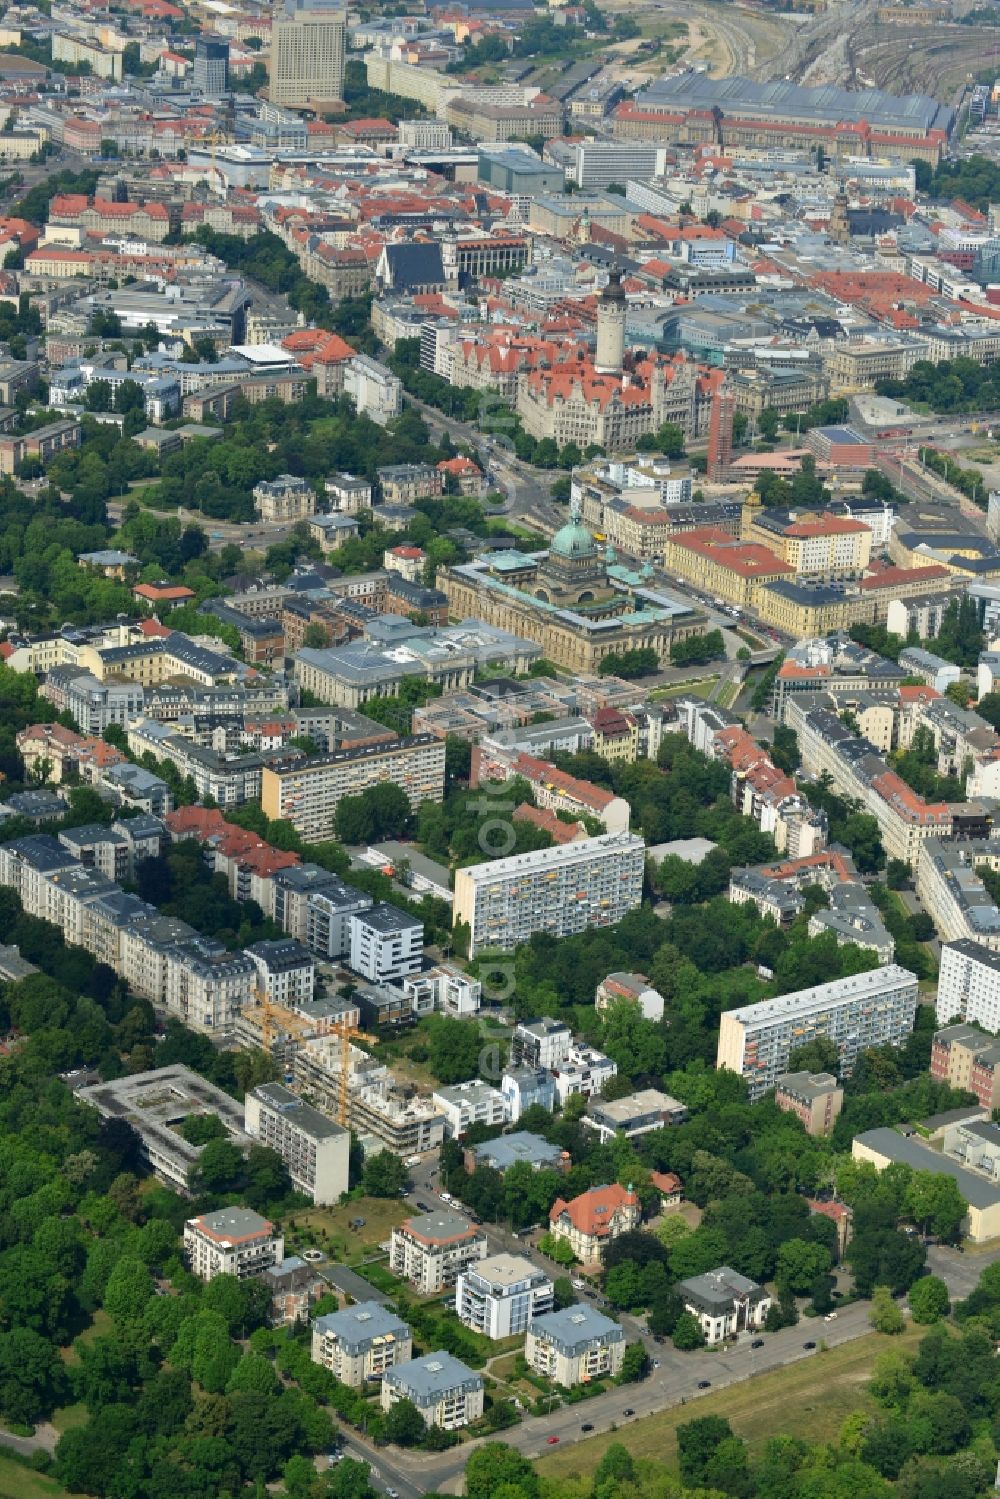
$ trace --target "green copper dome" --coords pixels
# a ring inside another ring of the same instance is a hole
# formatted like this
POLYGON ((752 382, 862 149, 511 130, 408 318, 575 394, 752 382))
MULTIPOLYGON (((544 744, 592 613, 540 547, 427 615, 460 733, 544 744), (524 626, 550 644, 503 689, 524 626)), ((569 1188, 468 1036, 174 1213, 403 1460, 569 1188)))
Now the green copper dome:
POLYGON ((581 523, 569 522, 553 535, 550 547, 550 553, 566 558, 577 559, 596 555, 596 546, 591 534, 581 523))

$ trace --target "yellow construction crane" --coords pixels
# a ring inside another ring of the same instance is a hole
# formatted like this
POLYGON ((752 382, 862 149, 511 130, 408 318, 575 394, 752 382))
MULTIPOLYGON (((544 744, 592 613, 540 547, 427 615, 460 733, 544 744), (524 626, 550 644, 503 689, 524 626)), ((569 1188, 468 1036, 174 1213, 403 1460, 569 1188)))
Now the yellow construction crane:
MULTIPOLYGON (((286 1032, 300 1040, 308 1039, 314 1032, 313 1023, 287 1006, 270 999, 264 990, 258 988, 254 991, 256 1003, 248 1013, 248 1019, 256 1020, 260 1026, 263 1050, 270 1053, 281 1032, 286 1032)), ((349 1090, 350 1048, 353 1041, 359 1040, 377 1044, 379 1038, 354 1026, 350 1020, 345 1019, 332 1023, 330 1029, 340 1042, 340 1068, 338 1082, 338 1099, 337 1122, 347 1128, 349 1090)))

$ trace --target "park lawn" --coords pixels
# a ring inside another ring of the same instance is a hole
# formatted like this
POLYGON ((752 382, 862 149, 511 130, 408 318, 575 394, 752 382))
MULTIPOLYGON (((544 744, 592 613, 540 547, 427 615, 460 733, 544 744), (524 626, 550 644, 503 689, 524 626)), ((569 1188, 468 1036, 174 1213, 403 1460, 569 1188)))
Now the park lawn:
POLYGON ((50 1499, 54 1496, 65 1495, 67 1491, 53 1479, 18 1463, 0 1451, 0 1499, 50 1499))
POLYGON ((69 1430, 84 1425, 88 1419, 88 1411, 86 1405, 81 1401, 55 1409, 51 1418, 51 1424, 60 1435, 69 1430))
POLYGON ((771 1437, 804 1432, 812 1444, 834 1440, 845 1418, 856 1410, 875 1411, 875 1404, 864 1388, 878 1354, 894 1349, 912 1352, 927 1330, 909 1323, 901 1336, 891 1338, 874 1332, 765 1374, 628 1424, 618 1431, 600 1435, 536 1460, 541 1476, 562 1481, 589 1476, 609 1446, 624 1441, 633 1457, 657 1459, 675 1469, 677 1457, 676 1428, 697 1417, 716 1414, 729 1420, 735 1434, 745 1439, 752 1455, 757 1455, 771 1437))
POLYGON ((292 1213, 285 1227, 288 1238, 296 1248, 310 1247, 312 1238, 334 1258, 344 1262, 357 1260, 363 1250, 374 1249, 389 1237, 392 1229, 415 1211, 406 1199, 361 1197, 340 1206, 328 1208, 316 1207, 292 1213), (351 1219, 363 1218, 366 1224, 358 1231, 350 1227, 351 1219))

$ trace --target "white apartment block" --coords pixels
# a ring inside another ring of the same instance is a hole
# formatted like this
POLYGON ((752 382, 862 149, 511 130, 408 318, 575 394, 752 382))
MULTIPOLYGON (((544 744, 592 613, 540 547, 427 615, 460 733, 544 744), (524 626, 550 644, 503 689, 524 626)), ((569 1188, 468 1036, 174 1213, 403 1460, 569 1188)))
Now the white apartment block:
POLYGON ((405 792, 414 810, 424 800, 442 801, 444 791, 445 743, 429 735, 412 735, 392 742, 341 749, 308 761, 280 767, 264 766, 261 772, 260 800, 268 818, 288 819, 306 842, 334 838, 337 805, 343 796, 357 796, 370 787, 390 780, 405 792))
POLYGON ((1000 953, 972 940, 964 939, 942 945, 936 1006, 936 1017, 939 1025, 947 1025, 956 1019, 981 1027, 992 1034, 1000 1033, 1000 953))
POLYGON ((568 1098, 578 1095, 589 1097, 602 1093, 607 1082, 617 1074, 617 1064, 609 1057, 590 1047, 583 1045, 574 1045, 565 1060, 557 1066, 554 1072, 554 1082, 559 1105, 564 1106, 568 1098))
POLYGON ((729 1068, 746 1078, 751 1101, 756 1101, 775 1086, 778 1077, 789 1070, 789 1053, 819 1036, 836 1042, 841 1056, 840 1075, 849 1074, 859 1053, 866 1049, 887 1045, 902 1046, 913 1029, 917 998, 916 976, 895 964, 722 1013, 716 1066, 729 1068))
POLYGON ((452 1086, 440 1087, 432 1095, 432 1100, 444 1118, 444 1129, 446 1137, 458 1139, 476 1124, 492 1127, 504 1124, 507 1118, 504 1098, 498 1090, 480 1079, 474 1079, 452 1086))
POLYGON ((641 904, 645 857, 645 842, 633 833, 618 832, 587 839, 558 848, 512 856, 456 871, 452 923, 465 923, 470 929, 469 957, 489 948, 512 950, 540 931, 559 938, 595 927, 612 926, 641 904))
POLYGON ((604 1376, 614 1376, 621 1370, 625 1349, 625 1333, 623 1327, 587 1305, 576 1304, 559 1311, 554 1311, 533 1320, 528 1326, 524 1357, 535 1372, 568 1389, 604 1376))
POLYGON ((308 1003, 313 999, 315 984, 315 958, 305 947, 291 937, 279 940, 261 941, 244 950, 255 966, 257 977, 256 986, 259 993, 272 1003, 288 1006, 308 1003))
POLYGON ((410 1000, 415 1015, 419 1016, 437 1011, 458 1018, 476 1013, 481 1007, 482 989, 481 981, 470 977, 448 963, 443 963, 424 972, 408 976, 401 980, 401 987, 410 1000))
POLYGON ((350 949, 348 963, 352 970, 375 984, 401 979, 418 971, 422 962, 424 930, 422 922, 387 903, 380 903, 361 913, 352 916, 349 923, 350 949))
POLYGON ((476 1420, 484 1413, 484 1382, 482 1376, 474 1372, 447 1352, 437 1351, 386 1370, 381 1387, 382 1409, 387 1412, 401 1399, 408 1399, 415 1405, 428 1426, 437 1426, 444 1430, 456 1430, 476 1420))
POLYGON ((410 1282, 421 1295, 433 1295, 455 1284, 464 1269, 487 1256, 486 1234, 457 1212, 442 1209, 406 1220, 392 1230, 390 1248, 390 1272, 410 1282))
POLYGON ((311 1360, 329 1370, 339 1382, 353 1388, 361 1388, 368 1382, 382 1378, 388 1369, 412 1359, 413 1346, 411 1330, 394 1312, 376 1302, 360 1302, 316 1319, 312 1325, 311 1360))
POLYGON ((463 1324, 493 1340, 525 1334, 532 1318, 552 1311, 554 1298, 554 1283, 525 1257, 501 1253, 463 1270, 456 1283, 456 1311, 463 1324))
POLYGON ((402 383, 385 365, 365 355, 356 355, 344 368, 343 393, 352 400, 359 415, 366 415, 381 426, 400 414, 402 407, 402 383))
POLYGON ((350 1132, 312 1107, 281 1083, 262 1084, 245 1096, 245 1128, 247 1135, 277 1152, 287 1166, 294 1188, 311 1196, 316 1205, 325 1206, 336 1204, 349 1187, 350 1132))
POLYGON ((512 1060, 516 1064, 552 1071, 568 1060, 573 1046, 573 1034, 569 1026, 546 1017, 536 1021, 519 1023, 516 1027, 512 1041, 512 1060))
POLYGON ((230 1207, 189 1219, 185 1224, 183 1238, 185 1259, 192 1273, 205 1282, 220 1274, 230 1274, 242 1280, 259 1274, 284 1259, 284 1237, 275 1231, 271 1222, 252 1210, 240 1207, 230 1207))

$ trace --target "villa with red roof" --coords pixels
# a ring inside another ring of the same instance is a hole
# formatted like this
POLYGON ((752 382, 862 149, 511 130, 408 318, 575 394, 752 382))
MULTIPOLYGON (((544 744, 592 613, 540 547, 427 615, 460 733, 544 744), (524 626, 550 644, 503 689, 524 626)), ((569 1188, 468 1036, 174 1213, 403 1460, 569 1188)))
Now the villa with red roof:
POLYGON ((596 1187, 568 1201, 557 1197, 549 1213, 549 1232, 554 1238, 567 1242, 577 1258, 584 1266, 599 1264, 607 1244, 617 1237, 638 1227, 642 1216, 636 1191, 615 1184, 596 1187))

